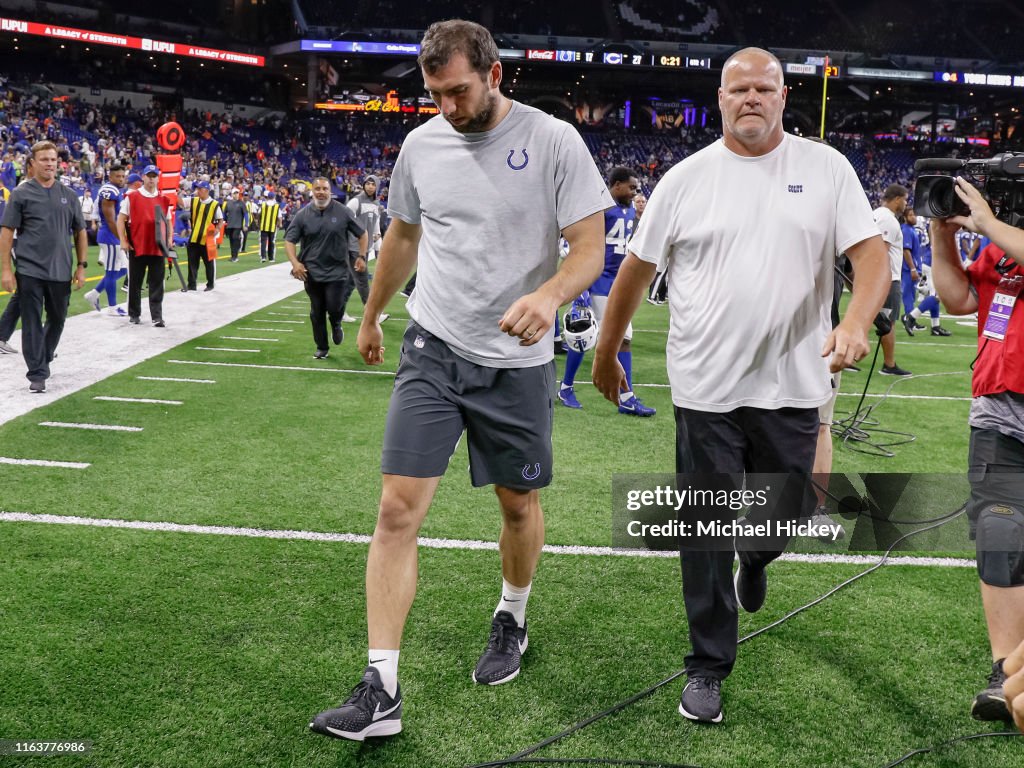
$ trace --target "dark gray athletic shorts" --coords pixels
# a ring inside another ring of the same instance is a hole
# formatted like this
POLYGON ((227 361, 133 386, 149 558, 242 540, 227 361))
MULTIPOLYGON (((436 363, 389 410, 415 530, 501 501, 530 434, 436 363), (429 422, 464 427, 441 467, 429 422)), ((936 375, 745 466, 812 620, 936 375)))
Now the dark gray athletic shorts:
POLYGON ((519 490, 541 488, 550 484, 552 473, 552 433, 555 362, 524 368, 494 368, 477 365, 455 354, 447 344, 411 321, 404 335, 400 361, 386 421, 381 466, 382 473, 424 478, 444 475, 463 431, 467 433, 471 479, 474 487, 495 484, 519 490))
POLYGON ((900 281, 892 281, 890 287, 889 293, 884 307, 890 309, 890 319, 895 330, 901 320, 902 316, 902 290, 900 281))

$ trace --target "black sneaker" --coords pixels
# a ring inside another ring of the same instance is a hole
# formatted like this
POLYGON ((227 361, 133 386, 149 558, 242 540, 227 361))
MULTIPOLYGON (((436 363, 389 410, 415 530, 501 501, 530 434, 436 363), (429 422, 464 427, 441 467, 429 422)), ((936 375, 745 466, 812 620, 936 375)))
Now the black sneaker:
POLYGON ((952 336, 952 333, 948 330, 940 326, 933 326, 930 332, 932 336, 947 337, 952 336))
POLYGON ((212 285, 208 285, 204 287, 204 292, 209 292, 214 290, 214 286, 212 285))
POLYGON ((905 328, 908 335, 913 336, 917 327, 915 319, 909 314, 904 314, 902 317, 902 322, 905 328))
POLYGON ((721 681, 713 677, 697 675, 690 677, 682 692, 678 712, 689 720, 707 723, 721 723, 723 716, 721 702, 721 681))
POLYGON ((741 557, 739 565, 734 577, 734 586, 737 603, 746 611, 750 613, 757 612, 764 604, 767 588, 767 576, 764 568, 756 569, 744 564, 741 557))
POLYGON ((165 327, 165 323, 162 319, 158 319, 153 322, 153 327, 163 328, 165 327))
POLYGON ((528 647, 527 626, 520 628, 512 614, 506 611, 500 611, 492 619, 491 631, 486 649, 480 658, 472 675, 473 681, 480 684, 497 685, 513 680, 520 673, 521 657, 528 647))
POLYGON ((45 381, 41 380, 37 381, 31 381, 29 385, 29 391, 33 393, 45 393, 46 389, 45 381))
POLYGON ((324 359, 328 357, 329 351, 325 349, 317 349, 313 356, 316 359, 324 359))
POLYGON ((889 366, 883 365, 879 372, 881 375, 898 376, 906 376, 913 375, 908 371, 894 364, 893 366, 889 366))
POLYGON ((339 345, 343 343, 344 337, 344 332, 341 323, 336 324, 332 325, 332 340, 335 345, 339 345))
POLYGON ((988 686, 976 695, 972 703, 971 714, 974 719, 986 721, 999 721, 1012 722, 1013 719, 1007 706, 1003 686, 1006 679, 1006 675, 1003 670, 1003 658, 993 663, 991 672, 988 678, 988 686))
POLYGON ((859 373, 862 370, 857 366, 852 364, 844 367, 844 371, 847 372, 859 373))
POLYGON ((132 324, 140 324, 142 320, 138 317, 129 317, 129 322, 132 324))
POLYGON ((402 704, 400 685, 394 698, 388 695, 381 682, 378 670, 371 666, 367 666, 361 681, 353 690, 350 696, 340 707, 319 713, 308 726, 312 731, 326 736, 361 741, 368 737, 394 735, 402 730, 401 722, 402 704))

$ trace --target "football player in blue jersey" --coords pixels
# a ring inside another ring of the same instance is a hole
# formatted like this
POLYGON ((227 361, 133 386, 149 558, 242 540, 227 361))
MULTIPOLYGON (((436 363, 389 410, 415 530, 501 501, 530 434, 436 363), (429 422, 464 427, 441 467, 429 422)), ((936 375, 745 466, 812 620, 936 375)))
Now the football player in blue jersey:
MULTIPOLYGON (((127 274, 127 255, 121 249, 116 223, 118 213, 124 196, 125 172, 121 166, 114 164, 109 170, 107 182, 102 185, 98 193, 99 205, 99 226, 97 237, 101 259, 105 272, 95 289, 89 291, 83 296, 96 310, 100 312, 100 297, 105 291, 109 307, 115 308, 117 304, 117 282, 127 274)), ((113 311, 123 316, 128 314, 122 307, 113 311)))
POLYGON ((952 336, 951 332, 940 325, 940 303, 930 278, 931 266, 931 251, 926 228, 922 230, 917 227, 917 217, 913 208, 908 206, 904 215, 905 222, 902 226, 905 252, 909 251, 917 272, 928 278, 926 282, 928 286, 927 295, 915 309, 914 305, 920 286, 920 279, 912 279, 912 274, 905 263, 903 267, 902 280, 903 300, 905 313, 901 319, 908 334, 913 336, 915 331, 926 329, 917 322, 924 312, 929 312, 931 319, 931 336, 952 336))
MULTIPOLYGON (((589 290, 590 300, 599 327, 612 285, 627 251, 627 243, 633 233, 636 217, 633 201, 640 189, 640 183, 636 173, 627 168, 619 166, 612 169, 608 178, 609 191, 616 205, 605 210, 605 230, 606 234, 605 265, 602 273, 589 290)), ((655 415, 656 409, 644 405, 632 391, 631 347, 632 327, 630 323, 620 348, 618 358, 625 372, 629 388, 620 393, 618 411, 623 414, 646 417, 655 415)), ((558 394, 559 401, 565 406, 577 409, 582 408, 574 392, 574 379, 583 359, 585 350, 574 349, 571 345, 566 357, 565 373, 558 394)))

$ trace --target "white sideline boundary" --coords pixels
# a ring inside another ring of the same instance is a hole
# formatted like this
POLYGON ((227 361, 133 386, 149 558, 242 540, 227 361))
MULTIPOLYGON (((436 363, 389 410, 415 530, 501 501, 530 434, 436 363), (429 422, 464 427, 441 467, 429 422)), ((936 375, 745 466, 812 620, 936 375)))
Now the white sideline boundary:
POLYGON ((169 377, 139 376, 135 377, 139 380, 154 381, 169 382, 188 383, 211 384, 216 384, 216 380, 169 377))
MULTIPOLYGON (((24 359, 21 354, 0 356, 0 425, 47 405, 190 341, 224 327, 301 292, 303 286, 289 275, 290 264, 282 263, 219 279, 217 291, 209 293, 168 290, 163 301, 167 328, 153 328, 148 324, 132 325, 124 318, 91 311, 67 318, 57 356, 52 364, 46 394, 29 393, 24 359)), ((22 346, 20 329, 9 342, 20 350, 22 346)), ((69 301, 83 303, 81 291, 73 291, 69 301)), ((250 325, 258 326, 263 323, 250 321, 250 325)), ((148 318, 148 310, 143 308, 144 318, 148 318)))
MULTIPOLYGON (((60 525, 74 525, 94 527, 194 534, 368 545, 372 537, 361 534, 246 528, 113 519, 103 519, 45 514, 36 514, 0 511, 0 522, 15 522, 60 525)), ((554 555, 613 557, 676 558, 679 553, 586 546, 544 545, 543 553, 554 555)), ((779 557, 780 561, 814 564, 843 564, 872 565, 878 562, 879 556, 857 555, 796 554, 786 553, 779 557)), ((497 542, 419 537, 418 546, 430 549, 479 551, 498 551, 497 542)), ((916 557, 889 557, 888 565, 974 568, 977 564, 972 559, 916 557)))

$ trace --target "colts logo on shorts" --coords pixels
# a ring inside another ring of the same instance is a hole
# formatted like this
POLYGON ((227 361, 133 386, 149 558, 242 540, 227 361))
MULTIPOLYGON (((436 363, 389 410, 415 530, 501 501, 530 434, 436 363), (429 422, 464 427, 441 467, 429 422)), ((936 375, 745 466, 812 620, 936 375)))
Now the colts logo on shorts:
POLYGON ((524 466, 521 473, 523 478, 528 481, 536 480, 541 474, 541 463, 535 463, 532 467, 528 464, 524 466))
POLYGON ((425 345, 425 339, 421 336, 417 335, 414 341, 414 347, 418 349, 422 349, 425 345))
POLYGON ((515 149, 510 149, 506 162, 511 169, 517 171, 523 170, 528 165, 529 159, 526 149, 524 147, 521 151, 523 158, 522 163, 517 165, 513 163, 513 157, 515 153, 515 149))

